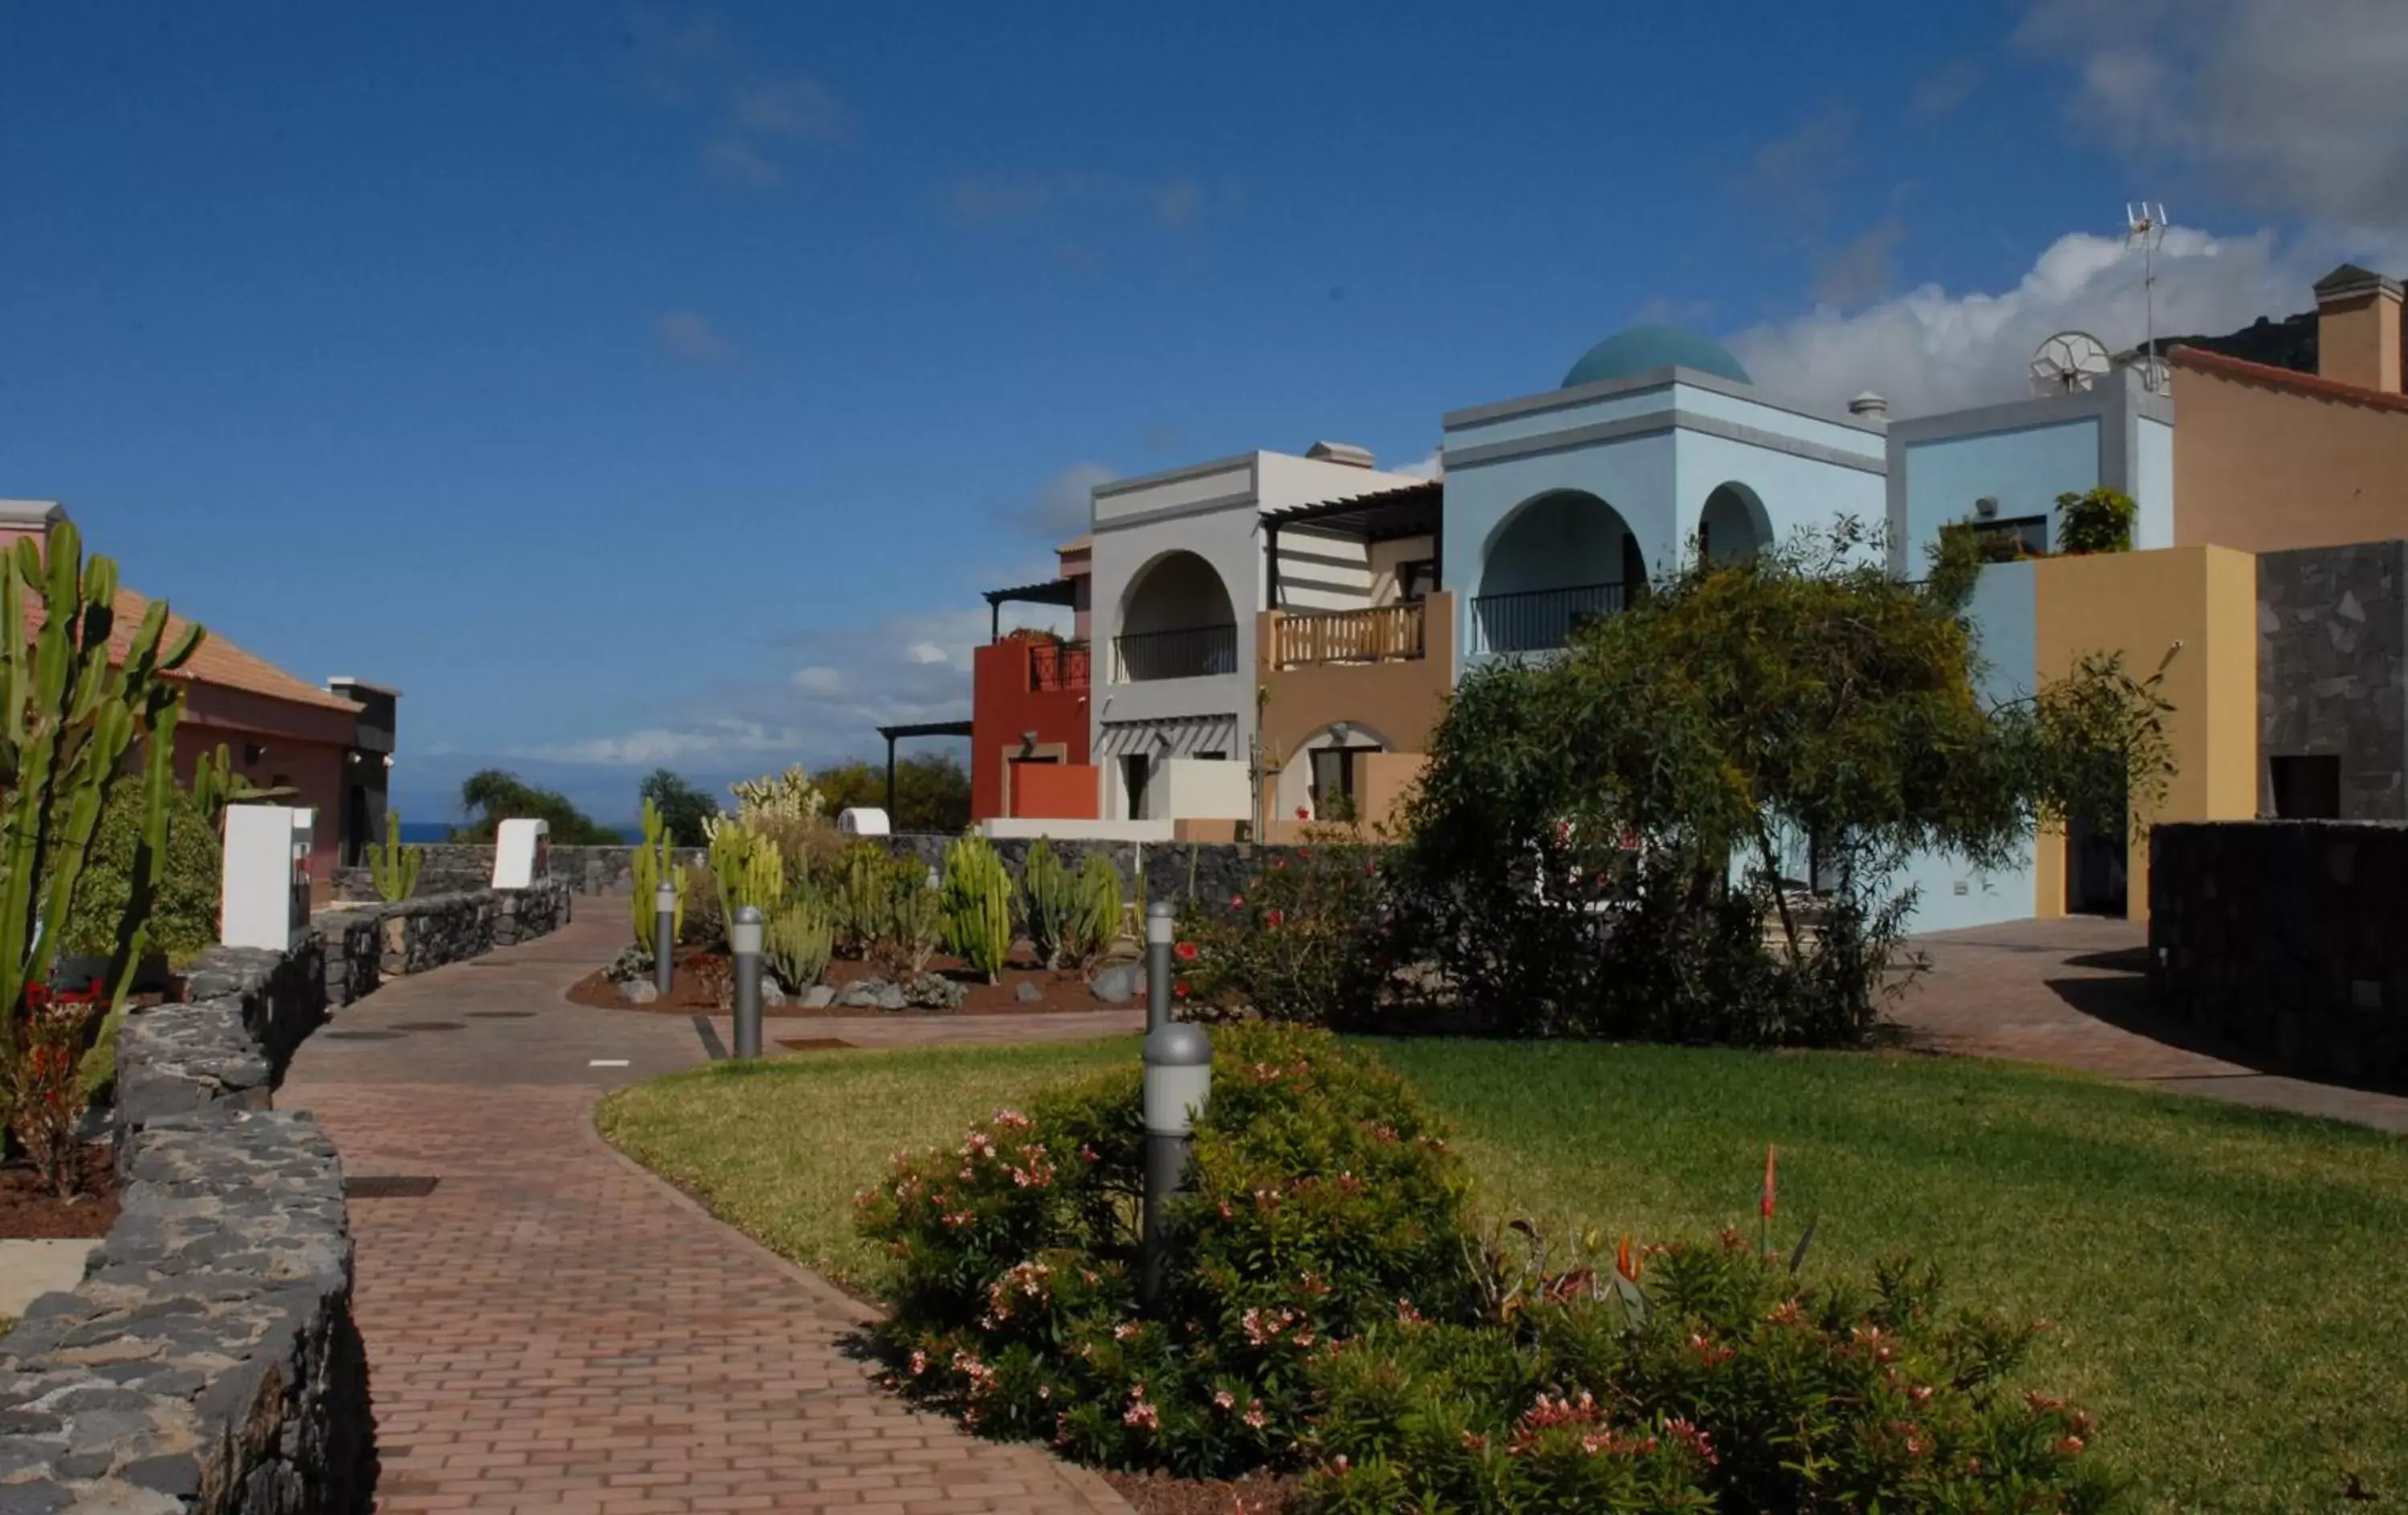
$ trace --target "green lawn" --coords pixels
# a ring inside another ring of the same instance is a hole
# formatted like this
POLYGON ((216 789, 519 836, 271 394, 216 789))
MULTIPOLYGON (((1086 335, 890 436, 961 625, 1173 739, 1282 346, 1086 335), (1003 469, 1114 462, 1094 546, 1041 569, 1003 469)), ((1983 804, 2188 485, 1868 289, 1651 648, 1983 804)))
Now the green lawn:
MULTIPOLYGON (((1902 1248, 1943 1262, 1959 1298, 2057 1322, 2035 1377, 2101 1413, 2103 1451, 2141 1477, 2154 1508, 2229 1510, 2395 1508, 2408 1496, 2408 1142, 2363 1130, 1998 1063, 1596 1046, 1421 1041, 1379 1044, 1455 1125, 1486 1208, 1661 1237, 1752 1225, 1765 1144, 1779 1144, 1784 1239, 1819 1215, 1818 1262, 1853 1265, 1902 1248), (2352 1474, 2383 1503, 2348 1506, 2339 1495, 2352 1474)), ((748 1070, 722 1065, 613 1094, 600 1119, 612 1140, 784 1254, 858 1284, 873 1277, 877 1260, 848 1234, 849 1200, 896 1148, 954 1139, 968 1121, 1054 1079, 1136 1054, 1131 1039, 1068 1046, 809 1054, 748 1070)))

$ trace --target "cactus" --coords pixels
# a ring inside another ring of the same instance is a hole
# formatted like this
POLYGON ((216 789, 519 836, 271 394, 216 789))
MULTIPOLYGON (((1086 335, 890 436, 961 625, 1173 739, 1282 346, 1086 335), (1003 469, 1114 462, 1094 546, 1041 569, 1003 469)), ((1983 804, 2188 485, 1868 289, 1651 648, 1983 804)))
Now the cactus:
POLYGON ((719 826, 709 847, 710 868, 716 884, 723 918, 732 920, 738 908, 750 904, 767 914, 774 913, 784 899, 786 892, 785 867, 777 842, 737 823, 719 826))
POLYGON ((876 844, 864 842, 848 847, 833 870, 836 876, 827 898, 839 949, 851 957, 866 956, 884 930, 890 870, 888 856, 876 844))
POLYGON ((1022 869, 1022 890, 1025 901, 1026 922, 1031 945, 1041 966, 1058 968, 1067 954, 1068 924, 1077 903, 1075 879, 1046 838, 1040 837, 1030 846, 1022 869))
POLYGON ((1071 903, 1064 934, 1064 957, 1070 965, 1082 967, 1108 950, 1120 934, 1124 908, 1120 878, 1111 861, 1100 853, 1089 853, 1071 888, 1071 903))
POLYGON ((942 886, 946 942, 951 950, 993 984, 1007 963, 1012 938, 1011 888, 1009 875, 991 843, 975 836, 960 838, 946 850, 942 886))
POLYGON ((921 977, 943 936, 945 921, 943 894, 931 877, 931 871, 915 856, 902 853, 880 865, 883 879, 878 894, 878 936, 872 946, 872 954, 891 979, 905 981, 921 977))
POLYGON ((187 664, 205 633, 191 624, 166 644, 167 607, 152 601, 113 667, 109 651, 118 582, 114 561, 97 556, 84 563, 78 528, 64 520, 50 526, 43 544, 21 538, 0 575, 0 1049, 12 1062, 23 1046, 19 1029, 30 987, 46 983, 56 957, 55 925, 64 922, 106 799, 128 771, 125 760, 138 742, 142 750, 143 831, 109 973, 119 1003, 148 942, 147 914, 164 865, 175 730, 182 710, 182 687, 164 677, 187 664), (29 592, 41 599, 41 625, 26 633, 29 592))
POLYGON ((677 865, 664 818, 649 796, 644 800, 642 817, 643 840, 632 858, 632 891, 630 904, 635 939, 639 950, 649 957, 659 950, 654 941, 656 893, 660 881, 671 879, 677 891, 673 932, 682 934, 687 886, 683 872, 677 865))
POLYGON ((388 902, 400 902, 413 894, 423 864, 423 848, 404 846, 400 839, 400 824, 397 810, 388 809, 386 820, 386 840, 381 846, 372 845, 366 849, 373 882, 380 897, 388 902))
POLYGON ((815 900, 805 898, 789 901, 765 922, 764 950, 767 968, 789 993, 799 993, 819 982, 833 953, 834 929, 827 909, 815 900))

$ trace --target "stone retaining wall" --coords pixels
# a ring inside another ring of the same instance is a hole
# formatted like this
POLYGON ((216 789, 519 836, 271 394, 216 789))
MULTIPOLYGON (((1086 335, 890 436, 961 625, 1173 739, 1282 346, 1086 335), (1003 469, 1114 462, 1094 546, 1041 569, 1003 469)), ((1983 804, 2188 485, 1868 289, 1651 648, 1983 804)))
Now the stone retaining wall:
POLYGON ((374 990, 382 979, 414 974, 551 933, 570 919, 570 885, 556 876, 524 891, 473 890, 432 894, 422 893, 399 903, 348 907, 318 914, 312 924, 324 945, 323 982, 327 1003, 341 1007, 374 990))
POLYGON ((365 1352, 351 1315, 352 1252, 337 1151, 308 1116, 264 1108, 297 1043, 324 1017, 323 948, 315 933, 301 933, 289 953, 215 950, 189 976, 196 1000, 130 1014, 121 1033, 118 1117, 122 1212, 78 1290, 41 1296, 0 1346, 0 1511, 236 1515, 367 1515, 377 1470, 365 1352))
POLYGON ((2408 826, 2343 822, 2232 822, 2158 824, 2151 833, 2150 899, 2151 978, 2157 1002, 2166 1011, 2309 1076, 2408 1092, 2408 826))
MULTIPOLYGON (((570 893, 585 894, 626 893, 632 887, 632 858, 638 848, 632 844, 554 846, 549 850, 553 878, 566 884, 570 893)), ((490 844, 423 844, 422 868, 413 898, 488 888, 493 875, 494 848, 490 844)), ((375 902, 379 900, 370 868, 346 865, 336 870, 335 882, 339 899, 375 902)), ((684 848, 674 850, 679 865, 704 859, 702 849, 684 848)))

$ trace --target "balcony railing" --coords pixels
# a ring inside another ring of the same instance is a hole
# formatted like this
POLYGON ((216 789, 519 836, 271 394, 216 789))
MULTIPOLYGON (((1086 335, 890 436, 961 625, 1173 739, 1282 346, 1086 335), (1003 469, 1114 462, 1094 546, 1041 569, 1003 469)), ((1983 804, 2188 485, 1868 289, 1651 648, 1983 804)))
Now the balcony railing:
POLYGON ((1091 678, 1091 649, 1084 642, 1031 642, 1028 650, 1028 688, 1030 692, 1072 691, 1088 689, 1091 678))
POLYGON ((1364 609, 1284 615, 1278 620, 1273 654, 1278 667, 1312 665, 1375 663, 1383 661, 1422 659, 1425 655, 1425 602, 1414 601, 1364 609))
POLYGON ((1625 585, 1619 581, 1478 597, 1471 600, 1470 652, 1507 653, 1550 650, 1567 646, 1572 634, 1598 618, 1619 612, 1625 606, 1625 585))
POLYGON ((1233 674, 1237 672, 1237 627, 1231 623, 1120 636, 1114 638, 1115 681, 1128 682, 1233 674))

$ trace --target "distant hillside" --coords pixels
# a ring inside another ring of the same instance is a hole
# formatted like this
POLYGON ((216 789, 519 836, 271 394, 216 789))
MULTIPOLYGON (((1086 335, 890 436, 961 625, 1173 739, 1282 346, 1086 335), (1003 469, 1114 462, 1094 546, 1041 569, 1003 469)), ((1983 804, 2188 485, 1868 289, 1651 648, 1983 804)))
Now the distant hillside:
MULTIPOLYGON (((2195 335, 2158 337, 2157 348, 2161 353, 2179 346, 2194 347, 2242 360, 2309 374, 2318 372, 2317 315, 2312 310, 2283 318, 2279 322, 2262 316, 2249 326, 2220 336, 2195 335)), ((2403 311, 2403 340, 2408 340, 2408 311, 2403 311)))

